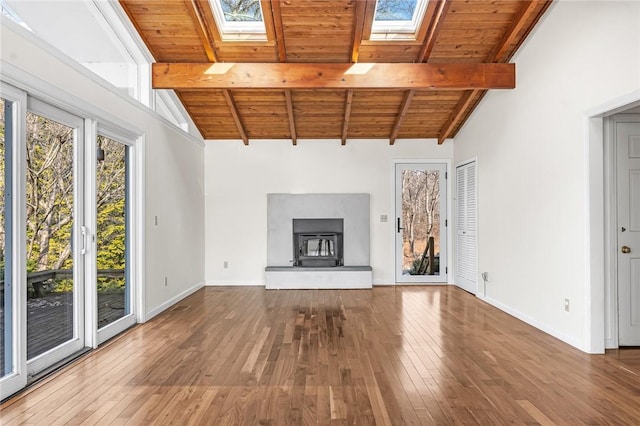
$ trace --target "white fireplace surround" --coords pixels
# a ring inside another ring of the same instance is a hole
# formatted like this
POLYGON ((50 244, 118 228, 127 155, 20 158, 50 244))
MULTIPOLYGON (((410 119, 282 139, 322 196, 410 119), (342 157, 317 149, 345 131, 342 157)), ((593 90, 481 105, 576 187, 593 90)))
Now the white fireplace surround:
POLYGON ((353 194, 267 194, 267 211, 268 215, 266 289, 317 288, 372 288, 372 274, 370 264, 370 194, 355 193, 353 194), (293 218, 298 219, 319 219, 342 218, 344 222, 343 236, 344 240, 344 266, 331 268, 293 267, 293 218))

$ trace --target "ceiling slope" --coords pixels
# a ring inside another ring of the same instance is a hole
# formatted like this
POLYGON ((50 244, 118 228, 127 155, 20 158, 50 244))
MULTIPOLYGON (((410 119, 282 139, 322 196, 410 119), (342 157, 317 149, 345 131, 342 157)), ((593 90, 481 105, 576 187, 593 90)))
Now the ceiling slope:
POLYGON ((455 136, 488 89, 506 90, 515 87, 515 66, 507 63, 550 5, 551 0, 429 0, 414 40, 371 40, 372 25, 376 4, 375 0, 260 0, 266 28, 266 41, 224 41, 207 0, 120 0, 121 5, 156 59, 153 69, 153 87, 174 89, 205 139, 240 139, 247 145, 251 139, 291 139, 294 146, 298 139, 333 139, 346 143, 350 138, 387 138, 391 144, 402 138, 436 138, 440 143, 455 136))

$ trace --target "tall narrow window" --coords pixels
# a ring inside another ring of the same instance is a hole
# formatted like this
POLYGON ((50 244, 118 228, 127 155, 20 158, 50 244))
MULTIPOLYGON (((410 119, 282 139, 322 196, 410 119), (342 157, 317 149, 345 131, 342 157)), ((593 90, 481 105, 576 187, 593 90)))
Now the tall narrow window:
POLYGON ((98 329, 102 328, 131 313, 130 299, 129 260, 128 203, 128 147, 124 144, 99 134, 98 139, 96 174, 96 188, 97 194, 96 207, 97 286, 98 308, 98 329))

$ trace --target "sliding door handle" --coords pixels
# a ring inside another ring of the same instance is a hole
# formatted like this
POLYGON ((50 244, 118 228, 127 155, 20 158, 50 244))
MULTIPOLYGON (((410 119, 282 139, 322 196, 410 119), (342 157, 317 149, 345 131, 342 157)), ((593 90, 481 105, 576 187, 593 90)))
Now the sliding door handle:
POLYGON ((397 221, 397 232, 400 233, 400 231, 404 229, 405 228, 401 227, 401 220, 398 216, 397 221))
POLYGON ((87 229, 85 226, 81 226, 82 247, 80 253, 81 255, 85 255, 87 252, 87 238, 86 240, 87 234, 87 229))

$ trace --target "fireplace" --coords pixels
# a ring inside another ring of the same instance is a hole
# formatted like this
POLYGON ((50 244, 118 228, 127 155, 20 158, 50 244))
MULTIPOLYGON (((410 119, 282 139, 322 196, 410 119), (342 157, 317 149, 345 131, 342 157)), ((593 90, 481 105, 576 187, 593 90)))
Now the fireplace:
POLYGON ((299 219, 293 218, 293 240, 294 266, 301 267, 334 267, 343 266, 344 262, 343 251, 343 218, 315 219, 299 219))

